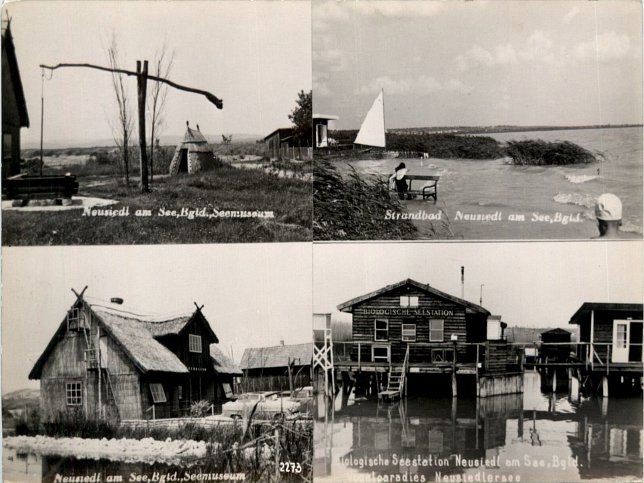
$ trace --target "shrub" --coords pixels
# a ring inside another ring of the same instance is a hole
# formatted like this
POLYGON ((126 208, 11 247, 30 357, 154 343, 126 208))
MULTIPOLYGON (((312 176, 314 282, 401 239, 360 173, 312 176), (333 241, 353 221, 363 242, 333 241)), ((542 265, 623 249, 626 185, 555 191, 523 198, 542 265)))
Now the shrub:
POLYGON ((509 141, 506 150, 507 155, 512 159, 513 164, 518 165, 554 165, 585 164, 596 161, 596 157, 589 151, 571 142, 567 141, 548 142, 541 140, 528 140, 524 141, 509 141))
POLYGON ((211 405, 208 401, 204 400, 200 400, 192 403, 190 407, 190 417, 202 417, 206 416, 209 409, 211 405))

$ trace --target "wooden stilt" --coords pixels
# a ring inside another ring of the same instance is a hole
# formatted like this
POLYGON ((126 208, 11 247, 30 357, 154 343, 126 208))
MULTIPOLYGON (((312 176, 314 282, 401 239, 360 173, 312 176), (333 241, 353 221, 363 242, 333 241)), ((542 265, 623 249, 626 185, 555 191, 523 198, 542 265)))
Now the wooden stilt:
POLYGON ((454 371, 452 371, 452 396, 453 398, 457 397, 457 385, 456 372, 454 371))
POLYGON ((608 378, 607 376, 603 376, 602 379, 602 396, 606 398, 609 396, 608 378))

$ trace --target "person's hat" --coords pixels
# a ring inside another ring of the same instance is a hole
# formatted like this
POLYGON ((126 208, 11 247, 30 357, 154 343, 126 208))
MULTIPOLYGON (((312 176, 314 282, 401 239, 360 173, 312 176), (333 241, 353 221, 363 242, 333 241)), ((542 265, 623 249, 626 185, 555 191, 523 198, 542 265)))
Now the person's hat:
POLYGON ((401 168, 396 170, 395 176, 397 180, 402 180, 406 174, 407 173, 407 169, 405 168, 401 168))
POLYGON ((617 221, 622 219, 622 204, 619 198, 615 195, 611 193, 606 193, 599 196, 596 203, 595 212, 596 217, 598 220, 611 221, 617 221))

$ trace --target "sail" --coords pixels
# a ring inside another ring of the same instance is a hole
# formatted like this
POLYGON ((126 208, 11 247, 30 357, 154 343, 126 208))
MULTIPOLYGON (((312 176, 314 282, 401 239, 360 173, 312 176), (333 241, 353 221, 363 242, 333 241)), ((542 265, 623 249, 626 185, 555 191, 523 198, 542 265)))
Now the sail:
POLYGON ((354 142, 356 144, 366 145, 380 147, 385 147, 384 103, 383 91, 381 91, 368 112, 362 124, 359 132, 354 142))

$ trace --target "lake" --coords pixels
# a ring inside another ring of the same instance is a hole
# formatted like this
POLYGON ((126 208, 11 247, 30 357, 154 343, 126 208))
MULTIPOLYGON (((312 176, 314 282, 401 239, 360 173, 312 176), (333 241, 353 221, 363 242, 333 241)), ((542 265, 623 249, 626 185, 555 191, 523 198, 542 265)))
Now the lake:
MULTIPOLYGON (((594 214, 594 204, 597 196, 606 192, 614 193, 621 198, 623 205, 623 231, 642 236, 642 177, 643 173, 642 128, 589 129, 501 133, 489 135, 499 141, 534 139, 571 141, 591 151, 603 153, 598 162, 586 165, 556 166, 513 166, 505 159, 485 160, 397 158, 352 161, 351 165, 360 173, 388 177, 402 160, 411 174, 439 175, 438 201, 404 200, 408 213, 436 214, 442 211, 441 220, 447 221, 455 239, 481 240, 490 239, 588 239, 598 235, 594 214), (491 221, 472 221, 477 216, 494 216, 498 211, 500 219, 491 221)), ((421 238, 431 238, 435 222, 414 220, 421 238)), ((347 162, 339 162, 335 165, 343 172, 348 172, 347 162)))
POLYGON ((568 395, 567 382, 558 385, 558 392, 554 394, 545 389, 550 384, 542 384, 541 373, 529 371, 524 374, 524 393, 486 398, 409 398, 393 404, 379 403, 373 400, 349 401, 343 408, 340 394, 334 408, 319 406, 315 430, 314 482, 349 481, 369 482, 486 481, 512 481, 535 482, 558 481, 641 481, 643 458, 642 400, 638 398, 582 398, 578 401, 568 395))

